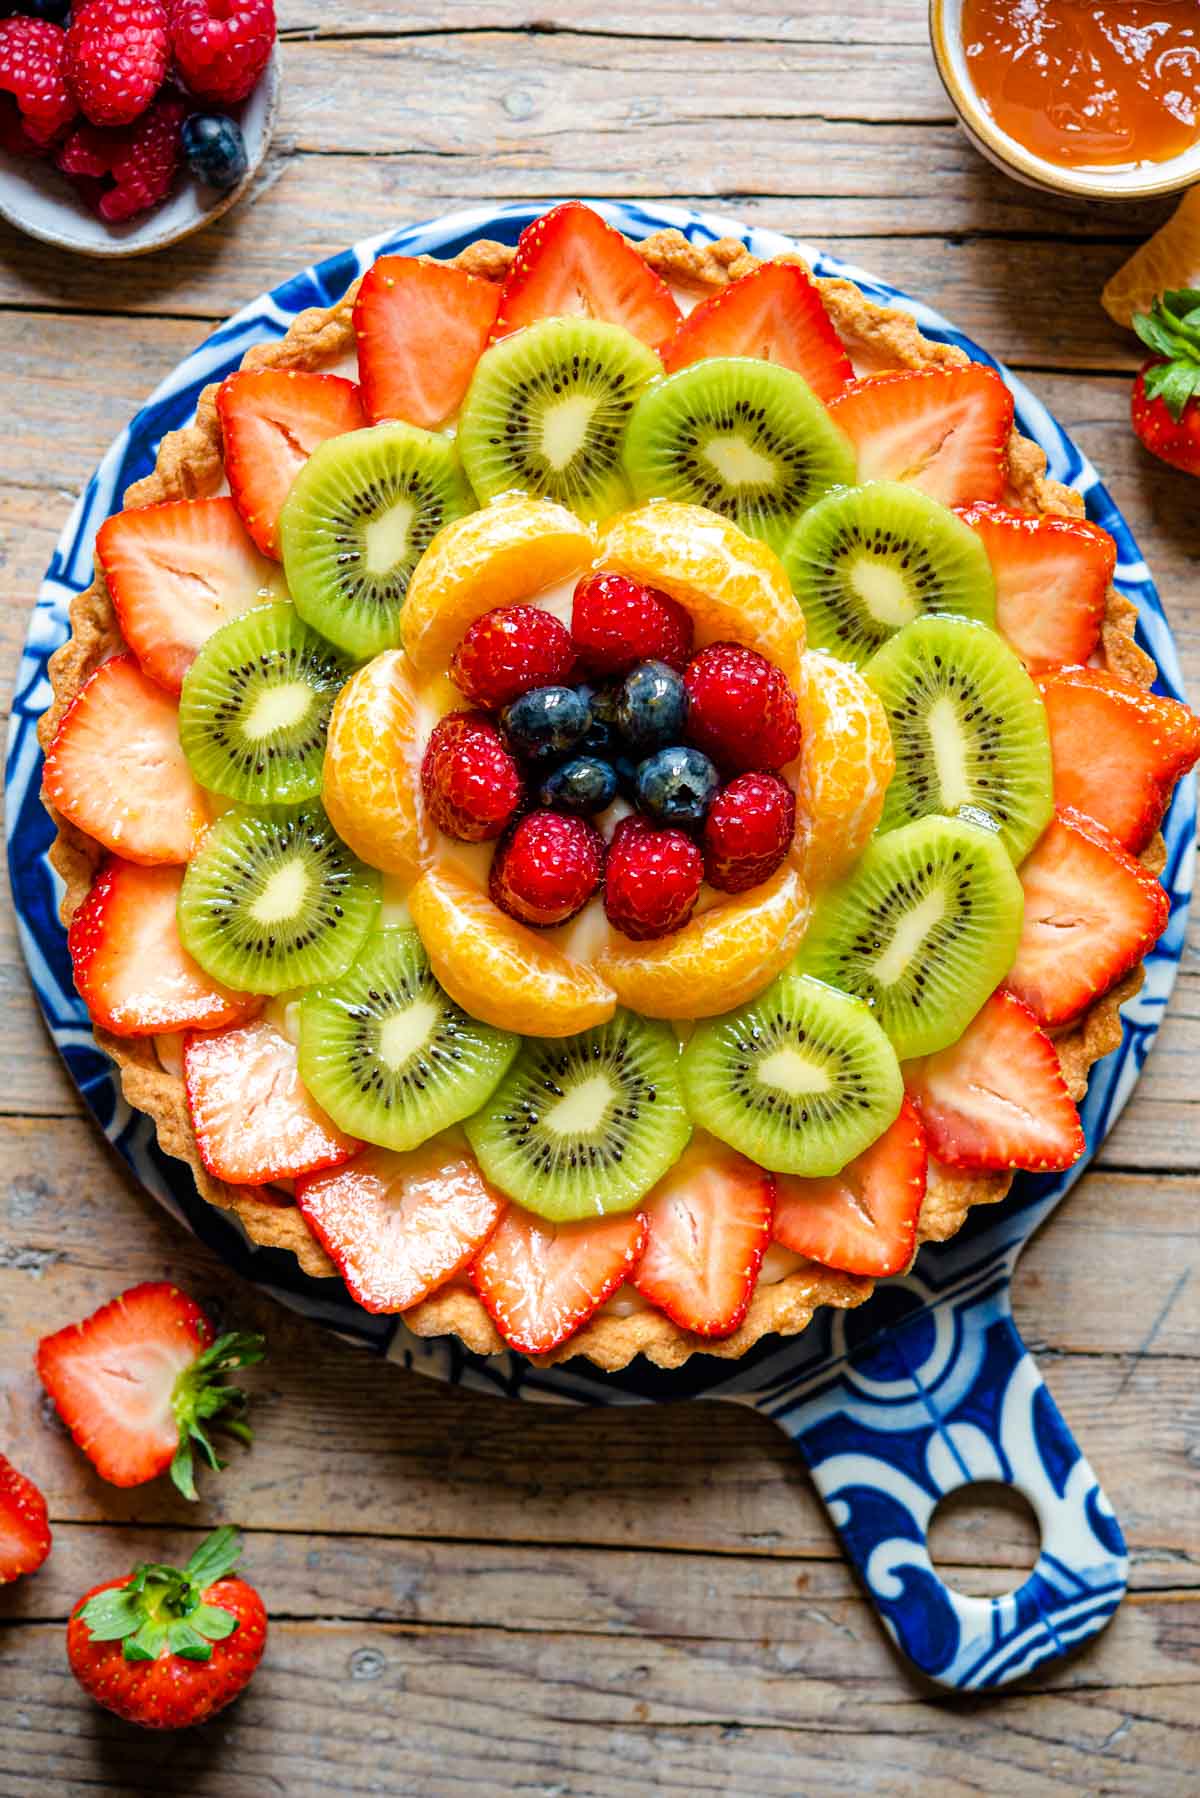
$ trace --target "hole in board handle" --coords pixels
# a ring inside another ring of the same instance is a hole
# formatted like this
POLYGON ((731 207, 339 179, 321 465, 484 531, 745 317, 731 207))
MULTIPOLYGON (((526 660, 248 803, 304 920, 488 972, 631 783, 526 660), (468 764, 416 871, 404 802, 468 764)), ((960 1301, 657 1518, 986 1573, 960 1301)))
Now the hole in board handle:
POLYGON ((940 1577, 954 1590, 973 1597, 1000 1597, 1020 1587, 1033 1567, 1040 1551, 1041 1529, 1031 1505, 1017 1489, 999 1482, 980 1481, 958 1488, 940 1499, 928 1528, 928 1550, 940 1577))

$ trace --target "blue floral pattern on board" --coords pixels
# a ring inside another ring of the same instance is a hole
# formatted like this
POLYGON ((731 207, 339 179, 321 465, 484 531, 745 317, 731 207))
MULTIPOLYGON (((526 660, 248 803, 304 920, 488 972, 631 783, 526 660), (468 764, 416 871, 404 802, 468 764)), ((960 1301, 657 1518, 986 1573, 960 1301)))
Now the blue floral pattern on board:
MULTIPOLYGON (((285 1253, 252 1247, 233 1222, 198 1199, 188 1168, 160 1152, 149 1120, 126 1105, 73 986, 55 876, 46 858, 53 832, 39 799, 41 764, 35 724, 50 700, 47 658, 67 637, 69 602, 91 581, 94 532, 132 483, 151 469, 163 434, 191 420, 201 388, 236 367, 251 344, 283 335, 299 310, 332 304, 381 251, 450 256, 481 236, 512 242, 542 206, 512 205, 460 212, 369 241, 305 271, 241 310, 172 372, 105 456, 59 540, 33 614, 12 709, 6 776, 9 859, 22 945, 48 1026, 76 1084, 108 1137, 142 1184, 240 1273, 291 1306, 416 1371, 501 1396, 574 1404, 626 1404, 714 1396, 757 1405, 791 1435, 888 1630, 916 1668, 949 1688, 995 1688, 1058 1656, 1103 1626, 1120 1600, 1127 1576, 1124 1544, 1112 1511, 1016 1332, 1009 1309, 1009 1286, 1019 1249, 1081 1173, 1019 1177, 1003 1206, 976 1211, 951 1244, 925 1248, 910 1275, 887 1283, 858 1312, 823 1312, 799 1339, 766 1339, 737 1363, 696 1356, 674 1373, 639 1364, 607 1376, 582 1363, 541 1370, 519 1356, 472 1357, 456 1341, 415 1339, 398 1321, 359 1311, 337 1281, 306 1278, 285 1253), (1036 1568, 1018 1590, 1001 1599, 972 1599, 948 1590, 931 1565, 926 1540, 929 1521, 942 1495, 983 1478, 1019 1487, 1034 1506, 1044 1537, 1036 1568)), ((1019 427, 1045 449, 1051 474, 1075 487, 1118 544, 1117 584, 1137 604, 1139 637, 1158 663, 1162 691, 1182 696, 1176 651, 1150 576, 1126 524, 1088 461, 1034 395, 937 314, 864 272, 770 232, 678 208, 601 202, 597 209, 634 239, 671 225, 699 244, 732 235, 762 258, 799 248, 820 274, 849 275, 872 299, 912 314, 926 334, 997 368, 1014 394, 1019 427)), ((1165 824, 1171 923, 1147 964, 1144 989, 1125 1009, 1123 1042, 1093 1070, 1082 1113, 1091 1156, 1131 1093, 1168 1001, 1182 950, 1193 875, 1196 785, 1182 782, 1165 824)))

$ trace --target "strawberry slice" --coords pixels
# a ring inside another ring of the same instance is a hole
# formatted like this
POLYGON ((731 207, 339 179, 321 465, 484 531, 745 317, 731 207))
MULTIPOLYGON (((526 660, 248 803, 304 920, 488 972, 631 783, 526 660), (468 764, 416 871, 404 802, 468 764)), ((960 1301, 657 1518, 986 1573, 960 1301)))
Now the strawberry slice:
POLYGON ((40 1490, 0 1454, 0 1587, 20 1576, 35 1572, 45 1561, 50 1551, 52 1540, 46 1502, 40 1490))
POLYGON ((400 419, 428 429, 438 429, 458 411, 496 319, 500 287, 448 264, 390 255, 377 261, 363 278, 353 309, 363 401, 371 421, 400 419))
POLYGON ((996 623, 1031 673, 1040 674, 1064 665, 1086 663, 1096 649, 1105 612, 1107 591, 1115 570, 1117 551, 1113 538, 1105 529, 1082 518, 1052 515, 1033 515, 983 503, 958 508, 958 515, 981 536, 996 581, 996 623))
POLYGON ((907 1270, 916 1250, 916 1232, 927 1181, 927 1149, 925 1132, 916 1109, 906 1098, 896 1119, 881 1137, 833 1178, 779 1176, 774 1236, 785 1247, 824 1265, 857 1274, 884 1276, 907 1270))
POLYGON ((682 1328, 711 1338, 729 1335, 744 1320, 771 1234, 775 1195, 775 1178, 743 1156, 712 1140, 694 1139, 682 1157, 643 1202, 648 1228, 646 1247, 632 1280, 638 1292, 682 1328))
POLYGON ((96 553, 126 641, 148 676, 169 691, 179 693, 184 675, 201 645, 222 623, 254 606, 288 597, 280 569, 260 554, 246 531, 230 497, 167 502, 125 511, 106 519, 96 537, 96 553))
POLYGON ((77 988, 95 1024, 119 1036, 144 1036, 195 1028, 215 1029, 251 1016, 262 1004, 256 995, 235 992, 212 980, 184 950, 177 932, 176 909, 184 871, 177 867, 144 867, 113 857, 105 862, 69 926, 68 943, 77 988))
POLYGON ((485 1249, 469 1268, 472 1285, 507 1344, 520 1353, 545 1354, 572 1337, 633 1272, 646 1245, 647 1220, 641 1212, 576 1223, 554 1224, 512 1205, 485 1249))
POLYGON ((1025 1003, 1008 991, 994 993, 955 1045, 904 1067, 906 1086, 925 1126, 930 1154, 950 1167, 979 1171, 1018 1169, 1045 1171, 1069 1168, 1084 1151, 1085 1141, 1078 1114, 1066 1088, 1056 1050, 1025 1003))
POLYGON ((1051 741, 1056 802, 1060 807, 1076 809, 1108 830, 1124 848, 1135 854, 1144 849, 1161 822, 1176 781, 1200 759, 1200 720, 1184 704, 1148 691, 1119 676, 1089 668, 1067 668, 1041 682, 1051 741))
POLYGON ((224 465, 234 503, 255 544, 267 556, 280 559, 277 519, 297 473, 316 447, 328 438, 361 428, 367 423, 357 383, 336 375, 284 369, 233 372, 220 386, 216 400, 223 441, 224 465))
POLYGON ((1166 928, 1171 909, 1163 886, 1104 829, 1080 813, 1060 810, 1019 871, 1024 894, 1024 923, 1016 960, 1005 983, 1045 1026, 1060 1025, 1074 1018, 1140 961, 1166 928))
POLYGON ((344 1167, 306 1176, 296 1183, 296 1201, 311 1229, 337 1267, 356 1302, 372 1313, 397 1313, 414 1306, 466 1266, 490 1236, 504 1210, 504 1201, 485 1183, 476 1162, 456 1133, 447 1132, 403 1154, 371 1146, 344 1167))
POLYGON ((201 1161, 212 1176, 234 1184, 260 1185, 343 1164, 363 1145, 339 1130, 315 1103, 299 1079, 296 1045, 269 1020, 258 1018, 214 1034, 189 1034, 184 1043, 183 1062, 186 1094, 201 1161))
POLYGON ((859 482, 886 478, 911 484, 947 506, 1001 498, 1005 483, 1005 451, 1014 421, 1013 398, 998 375, 985 365, 973 363, 880 374, 858 379, 830 403, 830 414, 855 445, 859 482))
POLYGON ((662 353, 668 373, 707 357, 749 356, 776 362, 799 373, 822 401, 829 402, 853 380, 853 368, 815 286, 805 270, 794 264, 772 261, 735 281, 694 308, 683 320, 662 353))
POLYGON ((625 239, 592 210, 576 200, 556 207, 529 225, 522 234, 502 290, 492 342, 536 320, 552 316, 586 316, 621 325, 651 348, 657 348, 674 334, 682 315, 666 283, 652 271, 625 239))
POLYGON ((63 716, 46 759, 42 794, 69 822, 128 860, 142 864, 188 862, 209 819, 204 794, 192 775, 180 742, 177 705, 144 675, 133 655, 111 658, 93 673, 63 716))
POLYGON ((243 1419, 247 1394, 224 1383, 224 1372, 262 1360, 263 1337, 251 1334, 215 1335, 207 1315, 172 1283, 151 1281, 127 1290, 86 1318, 40 1340, 36 1355, 37 1372, 71 1435, 104 1479, 122 1488, 142 1484, 169 1469, 183 1495, 194 1499, 194 1451, 214 1470, 222 1466, 207 1433, 214 1423, 248 1443, 251 1434, 243 1419))

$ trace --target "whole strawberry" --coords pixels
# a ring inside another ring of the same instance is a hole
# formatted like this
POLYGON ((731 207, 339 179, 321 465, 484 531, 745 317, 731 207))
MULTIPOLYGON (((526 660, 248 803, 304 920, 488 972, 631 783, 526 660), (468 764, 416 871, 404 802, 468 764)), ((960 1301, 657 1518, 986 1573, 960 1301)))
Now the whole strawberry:
POLYGON ((70 86, 86 118, 96 126, 124 126, 142 115, 163 83, 170 55, 164 0, 88 0, 75 9, 67 34, 66 74, 70 86))
POLYGON ((255 87, 269 59, 276 34, 275 0, 167 0, 170 37, 179 71, 191 92, 201 97, 230 104, 244 99, 255 87))
POLYGON ((1192 475, 1200 475, 1200 288, 1167 291, 1156 300, 1149 314, 1137 314, 1131 322, 1140 339, 1154 352, 1135 380, 1131 405, 1133 428, 1145 447, 1158 458, 1192 475))
POLYGON ((248 1443, 251 1433, 244 1420, 246 1393, 223 1383, 225 1371, 260 1361, 264 1349, 261 1335, 226 1334, 216 1338, 206 1314, 175 1286, 161 1281, 131 1288, 78 1324, 67 1326, 38 1342, 36 1370, 73 1437, 104 1479, 122 1488, 142 1484, 170 1468, 172 1479, 184 1496, 195 1499, 194 1451, 216 1470, 222 1466, 207 1433, 213 1423, 248 1443))
POLYGON ((53 23, 19 16, 0 21, 0 90, 13 96, 19 109, 23 130, 34 146, 47 146, 70 124, 77 112, 76 101, 68 86, 66 74, 67 38, 62 28, 53 23))
POLYGON ((46 1560, 51 1548, 51 1536, 45 1499, 37 1487, 0 1454, 0 1587, 22 1575, 36 1571, 46 1560))
POLYGON ((262 1658, 267 1632, 267 1614, 256 1589, 232 1573, 242 1551, 235 1529, 225 1525, 202 1542, 183 1569, 150 1563, 137 1566, 128 1576, 96 1586, 75 1606, 67 1626, 67 1655, 72 1672, 84 1690, 115 1715, 148 1729, 178 1729, 204 1722, 226 1706, 245 1688, 262 1658))

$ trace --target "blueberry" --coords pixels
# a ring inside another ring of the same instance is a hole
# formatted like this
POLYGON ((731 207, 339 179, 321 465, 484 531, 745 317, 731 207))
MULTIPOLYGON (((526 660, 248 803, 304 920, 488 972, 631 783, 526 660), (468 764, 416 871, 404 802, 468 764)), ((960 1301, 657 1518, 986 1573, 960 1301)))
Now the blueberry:
POLYGON ((582 753, 610 760, 618 748, 617 708, 620 689, 620 682, 612 682, 599 685, 584 682, 575 689, 588 703, 592 717, 591 726, 578 746, 582 753))
POLYGON ((575 748, 588 731, 592 721, 591 706, 580 690, 564 686, 549 686, 529 690, 501 711, 500 721, 512 747, 519 754, 533 761, 544 761, 565 754, 575 748))
POLYGON ((557 767, 544 779, 538 791, 538 800, 541 805, 570 814, 589 815, 603 811, 613 802, 617 792, 617 775, 609 762, 590 756, 578 756, 557 767))
POLYGON ((632 669, 622 682, 618 704, 618 722, 621 733, 628 745, 643 756, 678 740, 682 734, 687 708, 686 692, 681 677, 666 664, 658 661, 646 661, 632 669))
POLYGON ((716 767, 706 755, 691 747, 675 746, 663 749, 639 763, 636 774, 636 797, 640 809, 655 821, 671 826, 689 827, 700 824, 721 781, 716 767))
POLYGON ((0 8, 3 13, 10 16, 15 13, 61 25, 66 25, 70 11, 70 0, 19 0, 18 4, 0 8))
POLYGON ((227 191, 235 187, 245 176, 248 165, 245 144, 241 130, 233 120, 221 114, 197 113, 188 118, 183 125, 181 137, 182 150, 191 172, 198 180, 219 191, 227 191))
POLYGON ((637 795, 637 776, 638 764, 634 757, 620 752, 611 761, 617 781, 618 790, 621 795, 632 803, 636 803, 637 795))

